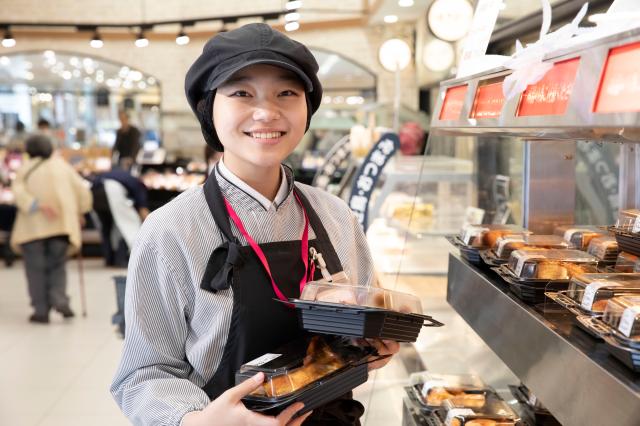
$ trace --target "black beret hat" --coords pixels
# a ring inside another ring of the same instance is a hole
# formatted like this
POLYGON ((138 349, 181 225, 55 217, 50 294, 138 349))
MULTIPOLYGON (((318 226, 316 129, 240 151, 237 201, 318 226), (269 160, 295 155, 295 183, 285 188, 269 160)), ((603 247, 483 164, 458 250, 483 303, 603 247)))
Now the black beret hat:
POLYGON ((187 72, 185 80, 185 90, 188 102, 200 122, 203 134, 208 144, 218 151, 224 150, 215 132, 215 126, 212 122, 212 104, 216 89, 238 71, 250 65, 265 64, 277 66, 291 71, 299 77, 305 87, 308 111, 306 128, 308 129, 311 116, 319 108, 322 98, 322 87, 317 75, 319 67, 314 57, 307 47, 262 23, 246 25, 234 30, 217 34, 206 43, 201 54, 187 72))

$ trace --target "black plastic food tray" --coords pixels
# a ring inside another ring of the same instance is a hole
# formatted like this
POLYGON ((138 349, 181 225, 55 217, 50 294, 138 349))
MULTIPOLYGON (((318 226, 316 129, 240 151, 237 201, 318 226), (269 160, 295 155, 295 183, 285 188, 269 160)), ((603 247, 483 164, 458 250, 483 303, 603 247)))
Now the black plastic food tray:
POLYGON ((613 232, 618 243, 619 250, 636 256, 640 256, 640 233, 633 233, 622 231, 614 227, 610 227, 609 231, 613 232))
POLYGON ((543 281, 545 280, 530 282, 531 283, 517 281, 509 274, 504 272, 501 266, 497 268, 492 268, 509 286, 509 290, 517 297, 527 304, 537 304, 544 303, 546 299, 545 293, 551 291, 557 291, 566 290, 568 287, 569 281, 565 280, 559 281, 543 281))
POLYGON ((448 235, 444 237, 455 247, 458 248, 462 257, 469 262, 473 264, 479 265, 482 263, 479 251, 477 248, 472 248, 465 245, 459 240, 458 236, 454 235, 448 235))
POLYGON ((405 386, 405 390, 409 400, 410 408, 410 413, 416 425, 425 426, 443 426, 443 423, 436 414, 435 410, 426 410, 416 395, 412 386, 405 386))
POLYGON ((508 263, 508 259, 502 259, 496 256, 495 255, 492 250, 484 250, 479 253, 481 258, 483 262, 489 266, 494 267, 504 265, 508 263))
POLYGON ((561 423, 556 420, 548 410, 539 406, 534 406, 529 403, 526 393, 520 386, 509 385, 511 392, 516 399, 526 410, 526 417, 531 418, 531 423, 537 426, 561 426, 561 423))
POLYGON ((298 309, 299 317, 302 328, 308 331, 318 333, 345 336, 387 339, 402 342, 415 342, 420 332, 423 327, 438 327, 444 325, 429 316, 411 313, 405 314, 383 309, 344 305, 331 303, 305 301, 297 299, 289 299, 291 303, 298 309))
POLYGON ((614 337, 610 336, 603 336, 607 350, 616 358, 624 363, 627 367, 631 369, 635 372, 640 373, 640 351, 625 347, 620 344, 614 337))
POLYGON ((305 404, 303 409, 296 414, 296 417, 334 400, 347 393, 368 380, 368 363, 358 365, 350 366, 327 377, 311 385, 308 389, 281 401, 274 403, 265 403, 247 400, 243 402, 248 409, 270 415, 276 415, 292 404, 298 402, 302 402, 305 404))

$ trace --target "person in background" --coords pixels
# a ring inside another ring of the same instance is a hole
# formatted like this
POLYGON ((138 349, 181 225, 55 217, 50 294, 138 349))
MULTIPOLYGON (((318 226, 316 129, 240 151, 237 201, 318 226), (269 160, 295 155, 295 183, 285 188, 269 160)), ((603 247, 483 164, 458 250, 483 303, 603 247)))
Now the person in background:
POLYGON ((92 188, 94 207, 101 224, 100 228, 101 232, 103 252, 107 266, 126 266, 128 261, 128 253, 131 247, 129 243, 134 237, 126 234, 129 227, 125 222, 132 223, 136 231, 139 226, 149 213, 146 187, 140 180, 126 171, 116 167, 110 171, 97 176, 93 182, 92 188), (127 219, 123 219, 118 214, 123 211, 127 219), (123 242, 121 237, 125 237, 123 242))
POLYGON ((51 126, 49 121, 41 117, 38 121, 37 125, 38 131, 39 132, 47 136, 50 136, 51 130, 51 126))
POLYGON ((92 205, 92 195, 86 183, 76 171, 61 158, 51 156, 53 149, 51 139, 41 134, 35 134, 26 139, 25 146, 30 158, 18 171, 12 187, 18 211, 11 239, 11 244, 14 251, 23 253, 29 293, 34 311, 28 320, 37 323, 49 323, 49 310, 54 309, 66 319, 75 316, 69 305, 69 298, 66 293, 66 256, 81 248, 81 229, 84 213, 90 212, 92 205))
POLYGON ((8 144, 7 147, 8 152, 13 153, 20 153, 24 152, 25 148, 25 142, 26 136, 25 125, 21 121, 17 121, 15 127, 15 131, 8 144))
POLYGON ((141 147, 141 133, 138 128, 130 124, 130 118, 126 111, 119 111, 119 119, 121 123, 121 127, 117 132, 112 155, 115 164, 119 165, 123 170, 129 170, 135 162, 137 154, 141 147))
POLYGON ((403 155, 419 155, 423 154, 426 133, 419 124, 415 122, 406 122, 401 127, 399 132, 400 148, 403 155))

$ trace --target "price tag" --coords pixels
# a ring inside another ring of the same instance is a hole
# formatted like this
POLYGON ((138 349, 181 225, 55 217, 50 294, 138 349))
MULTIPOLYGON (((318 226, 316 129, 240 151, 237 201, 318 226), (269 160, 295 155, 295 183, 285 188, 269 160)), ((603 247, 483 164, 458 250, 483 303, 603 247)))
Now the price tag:
POLYGON ((566 242, 571 243, 571 238, 572 238, 574 233, 581 231, 580 229, 576 228, 572 228, 567 230, 566 230, 563 237, 566 242))
POLYGON ((606 281, 597 281, 591 283, 585 288, 583 296, 581 303, 581 307, 586 310, 591 310, 598 290, 605 287, 619 287, 622 285, 614 282, 606 281))
POLYGON ((636 318, 636 317, 640 315, 640 306, 632 306, 624 310, 619 323, 618 329, 621 333, 627 337, 631 337, 631 335, 636 318))
POLYGON ((533 394, 529 394, 528 403, 532 406, 536 406, 537 402, 537 397, 533 394))
POLYGON ((422 397, 426 397, 431 389, 438 387, 445 387, 446 385, 445 381, 440 379, 432 379, 434 380, 429 380, 424 383, 421 390, 422 397))
POLYGON ((637 218, 636 216, 635 222, 632 229, 632 233, 639 233, 640 231, 640 216, 638 216, 637 218))
POLYGON ((470 245, 472 241, 473 238, 476 237, 486 231, 489 231, 489 229, 484 227, 472 227, 474 226, 466 228, 463 234, 462 242, 466 245, 470 245))
POLYGON ((451 426, 454 418, 459 417, 461 417, 472 416, 476 414, 473 410, 465 408, 455 408, 448 411, 447 416, 445 420, 445 425, 447 426, 451 426))
POLYGON ((545 259, 545 257, 541 255, 535 255, 527 254, 517 251, 511 254, 516 257, 518 261, 515 272, 515 276, 520 276, 524 267, 524 265, 527 261, 535 259, 545 259))
POLYGON ((267 353, 253 360, 246 364, 247 365, 256 367, 261 366, 283 355, 281 354, 275 354, 267 353))

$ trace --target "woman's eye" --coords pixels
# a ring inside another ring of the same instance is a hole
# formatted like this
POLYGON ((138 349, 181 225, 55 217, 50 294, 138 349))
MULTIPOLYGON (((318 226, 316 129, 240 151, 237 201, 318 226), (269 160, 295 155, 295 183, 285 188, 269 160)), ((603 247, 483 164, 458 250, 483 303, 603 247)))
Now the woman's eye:
POLYGON ((239 90, 232 93, 231 96, 238 97, 248 97, 249 95, 249 93, 245 91, 241 90, 239 90))
POLYGON ((297 93, 291 90, 286 90, 280 93, 281 96, 296 96, 297 94, 297 93))

